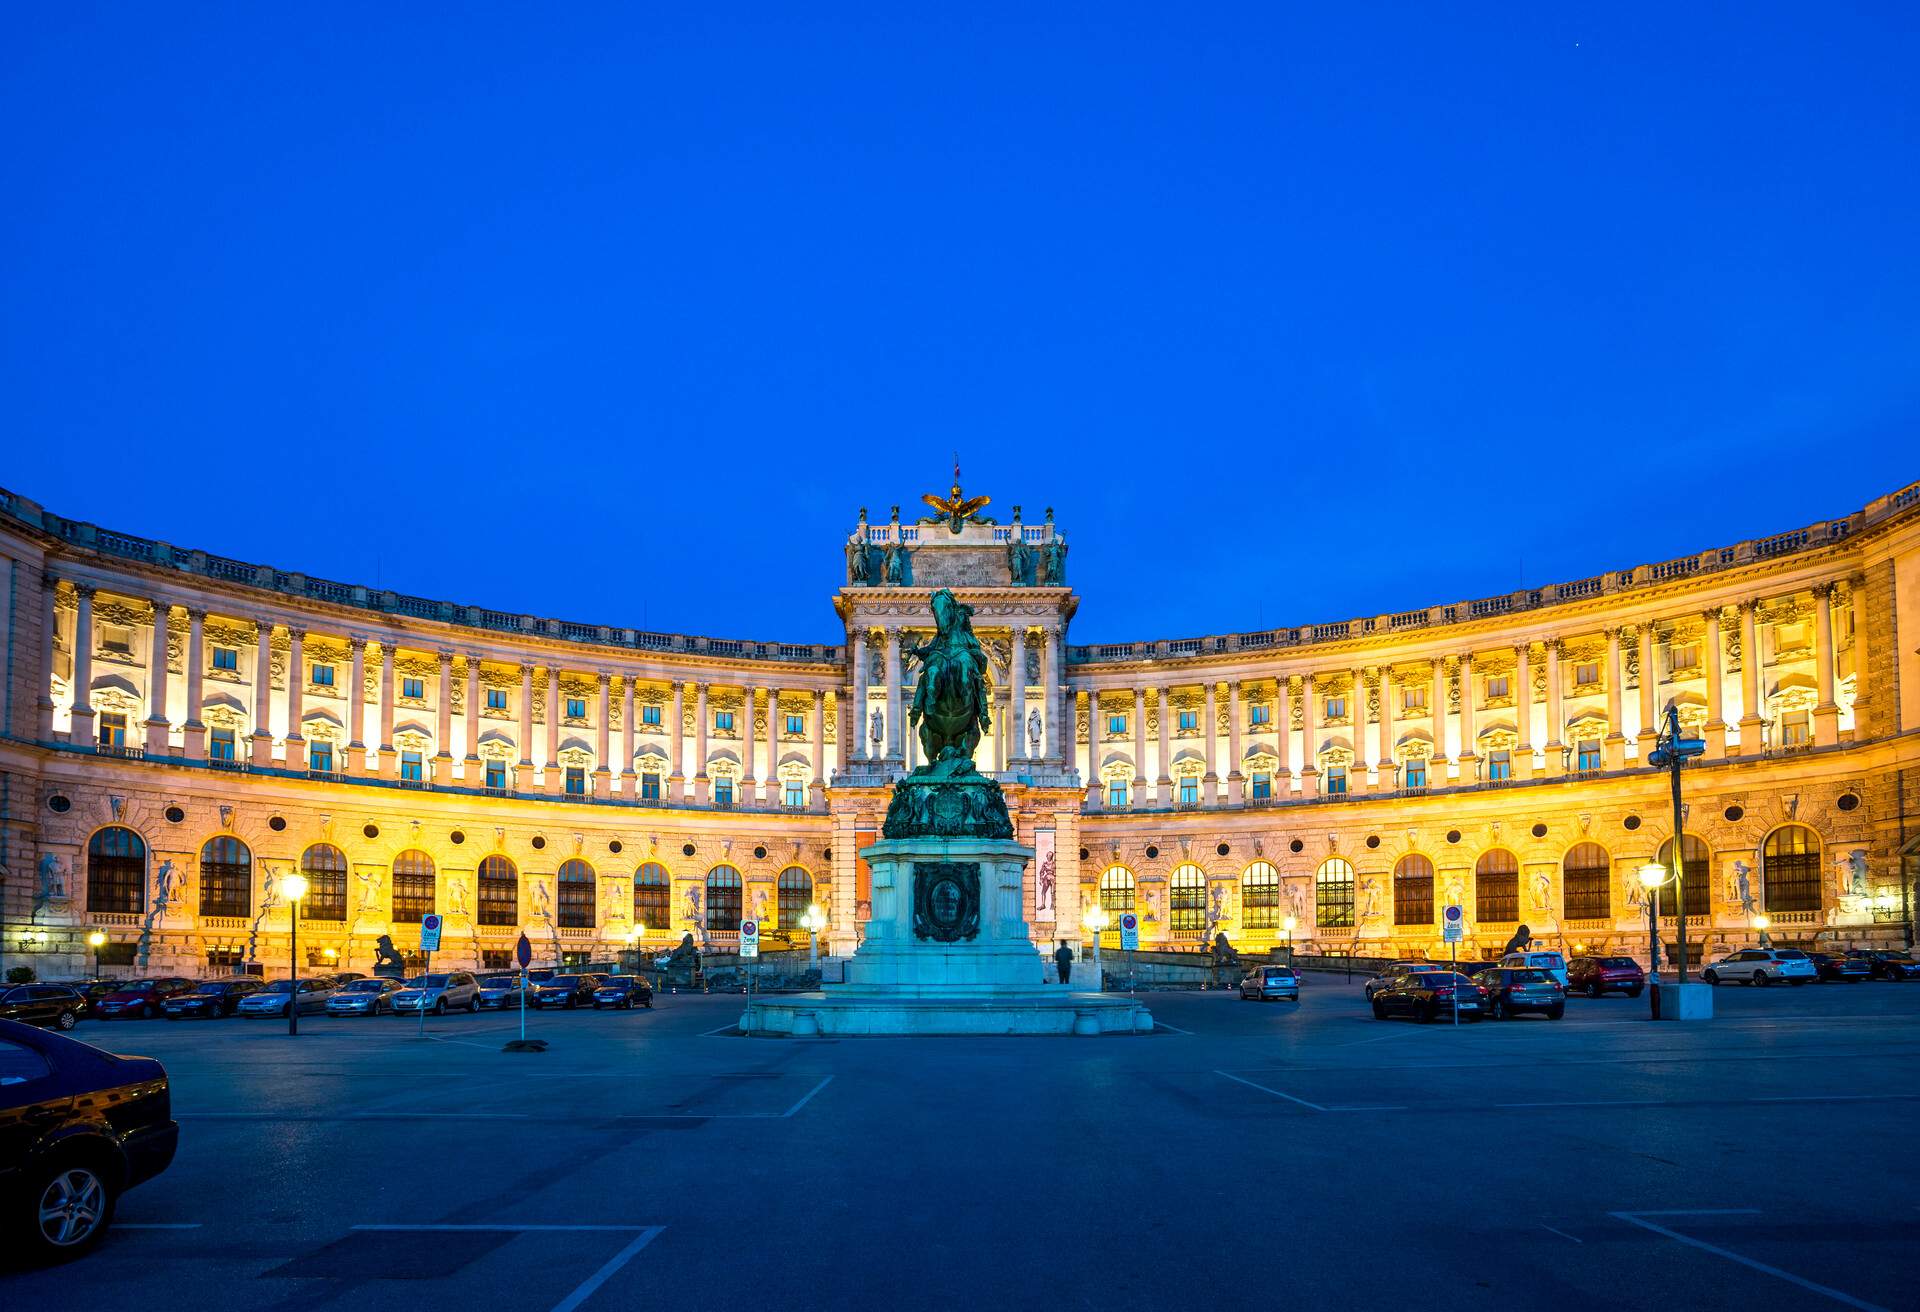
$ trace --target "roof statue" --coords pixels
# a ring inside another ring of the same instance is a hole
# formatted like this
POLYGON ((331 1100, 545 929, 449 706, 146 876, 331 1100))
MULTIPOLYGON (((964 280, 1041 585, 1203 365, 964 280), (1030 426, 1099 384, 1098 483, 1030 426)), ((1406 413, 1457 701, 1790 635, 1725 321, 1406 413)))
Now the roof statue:
POLYGON ((990 503, 991 497, 983 495, 968 497, 962 491, 960 463, 956 454, 953 475, 953 483, 945 498, 931 493, 922 495, 922 500, 936 512, 938 516, 945 519, 951 532, 957 534, 961 532, 965 523, 971 519, 979 520, 979 512, 990 503))

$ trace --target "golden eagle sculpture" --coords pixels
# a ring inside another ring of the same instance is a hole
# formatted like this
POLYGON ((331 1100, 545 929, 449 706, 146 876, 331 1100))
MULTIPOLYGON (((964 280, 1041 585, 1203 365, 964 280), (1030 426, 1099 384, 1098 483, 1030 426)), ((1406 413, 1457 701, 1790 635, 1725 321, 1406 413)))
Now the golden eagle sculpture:
POLYGON ((944 497, 931 493, 922 495, 922 500, 940 516, 946 519, 950 531, 956 534, 960 533, 966 521, 978 517, 978 512, 990 503, 990 497, 984 495, 968 497, 962 491, 960 466, 956 456, 954 468, 954 480, 948 494, 944 497))

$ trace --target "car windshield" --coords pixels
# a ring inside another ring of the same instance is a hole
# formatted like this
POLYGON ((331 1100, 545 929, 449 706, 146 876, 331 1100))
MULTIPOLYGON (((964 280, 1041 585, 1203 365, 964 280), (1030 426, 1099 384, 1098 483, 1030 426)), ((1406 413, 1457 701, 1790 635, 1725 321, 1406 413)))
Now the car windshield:
POLYGON ((292 991, 294 982, 286 980, 277 980, 267 985, 263 991, 270 993, 284 993, 292 991))
POLYGON ((1781 960, 1806 960, 1808 956, 1803 952, 1798 950, 1784 949, 1775 953, 1776 957, 1781 960))
POLYGON ((387 985, 384 980, 362 979, 348 982, 344 987, 343 992, 379 992, 387 985))
POLYGON ((483 978, 479 982, 482 987, 491 989, 510 988, 515 987, 518 981, 516 976, 495 976, 483 978))
POLYGON ((546 981, 546 985, 555 988, 570 988, 577 987, 580 981, 578 976, 566 975, 568 976, 556 976, 546 981))
POLYGON ((1509 982, 1523 984, 1545 982, 1548 977, 1545 972, 1537 969, 1515 969, 1509 972, 1509 982))
POLYGON ((1289 979, 1293 977, 1293 972, 1285 968, 1271 968, 1266 971, 1266 977, 1270 979, 1289 979))
POLYGON ((426 988, 446 988, 450 982, 450 976, 445 974, 429 974, 421 977, 415 982, 415 987, 426 988))
POLYGON ((1638 964, 1632 958, 1624 957, 1606 957, 1600 959, 1600 964, 1607 967, 1626 968, 1633 967, 1638 964))
POLYGON ((1410 976, 1411 981, 1418 986, 1431 988, 1445 986, 1454 984, 1458 978, 1463 978, 1441 973, 1420 973, 1410 976))

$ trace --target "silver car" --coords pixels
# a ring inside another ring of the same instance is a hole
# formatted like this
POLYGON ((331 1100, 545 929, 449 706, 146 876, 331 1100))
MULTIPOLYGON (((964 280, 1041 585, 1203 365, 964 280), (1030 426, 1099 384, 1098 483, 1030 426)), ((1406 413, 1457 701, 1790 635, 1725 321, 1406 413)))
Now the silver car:
POLYGON ((1724 981, 1763 986, 1785 981, 1797 986, 1813 982, 1818 976, 1817 967, 1804 952, 1794 949, 1772 949, 1750 948, 1734 952, 1712 963, 1702 973, 1702 978, 1709 984, 1718 984, 1724 981))
POLYGON ((385 978, 363 978, 347 982, 327 1001, 326 1014, 352 1016, 359 1015, 373 1016, 390 1009, 392 995, 404 986, 399 981, 385 978))
POLYGON ((283 1017, 287 1016, 290 999, 297 998, 297 1009, 301 1014, 322 1012, 335 991, 330 980, 316 979, 302 979, 296 982, 287 980, 274 981, 261 990, 242 997, 236 1005, 235 1014, 241 1017, 283 1017))
POLYGON ((409 982, 406 987, 390 994, 391 1014, 398 1015, 426 1011, 438 1016, 456 1008, 472 1012, 479 1010, 479 987, 475 976, 467 971, 425 974, 409 982))
POLYGON ((1300 978, 1290 966, 1258 966, 1241 981, 1240 991, 1242 1000, 1262 1001, 1272 999, 1299 1001, 1300 978))

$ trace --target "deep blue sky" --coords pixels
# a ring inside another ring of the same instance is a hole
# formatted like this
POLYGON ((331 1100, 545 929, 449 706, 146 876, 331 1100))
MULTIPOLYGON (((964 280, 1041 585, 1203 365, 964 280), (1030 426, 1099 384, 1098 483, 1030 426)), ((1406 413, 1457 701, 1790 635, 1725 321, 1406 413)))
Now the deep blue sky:
POLYGON ((828 602, 853 514, 943 487, 957 447, 972 491, 1057 511, 1073 542, 1079 640, 1216 632, 1380 612, 1570 578, 1804 524, 1920 477, 1917 11, 1911 4, 1140 5, 818 6, 14 6, 0 38, 0 481, 65 514, 314 574, 581 620, 805 641, 839 636, 828 602))

